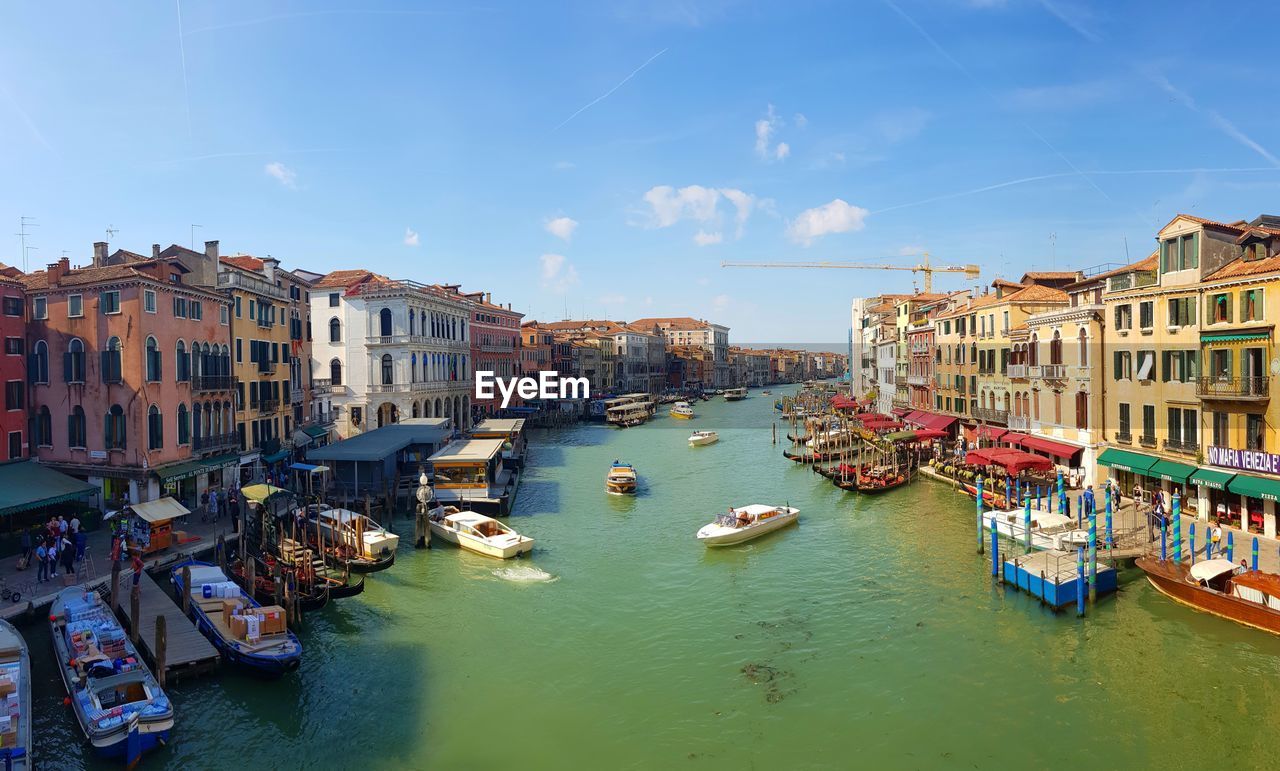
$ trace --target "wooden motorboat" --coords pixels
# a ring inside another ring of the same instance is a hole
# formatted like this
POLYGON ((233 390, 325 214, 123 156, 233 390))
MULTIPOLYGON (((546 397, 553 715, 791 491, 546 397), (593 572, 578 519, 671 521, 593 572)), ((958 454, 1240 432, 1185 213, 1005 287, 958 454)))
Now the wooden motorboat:
POLYGON ((743 507, 731 509, 697 531, 696 538, 708 546, 721 546, 737 544, 753 539, 782 528, 798 521, 799 510, 791 507, 752 504, 743 507))
POLYGON ((672 418, 681 419, 691 419, 695 417, 694 410, 687 401, 678 401, 670 408, 669 413, 672 418))
POLYGON ((1225 559, 1210 559, 1191 565, 1144 555, 1134 562, 1143 570, 1152 586, 1168 597, 1199 610, 1275 634, 1280 634, 1280 575, 1252 570, 1225 559))
POLYGON ((486 556, 507 559, 531 552, 535 540, 518 533, 508 526, 492 518, 470 511, 460 511, 452 507, 441 507, 433 511, 429 519, 429 526, 433 535, 473 552, 486 556))
POLYGON ((312 526, 307 530, 313 540, 316 536, 315 529, 319 529, 319 542, 324 544, 323 554, 327 560, 333 560, 355 572, 362 573, 376 572, 391 567, 394 562, 399 537, 362 514, 347 509, 320 507, 308 507, 308 515, 312 517, 312 526))
POLYGON ((58 594, 50 610, 49 619, 57 667, 70 700, 70 705, 85 736, 99 754, 109 758, 124 758, 129 752, 129 734, 136 723, 139 753, 145 753, 167 741, 174 724, 174 709, 166 694, 145 664, 120 623, 98 594, 78 587, 68 587, 58 594))
POLYGON ((613 495, 635 495, 637 488, 637 475, 632 465, 615 460, 607 473, 605 483, 606 492, 613 495))
POLYGON ((171 572, 171 580, 179 597, 189 590, 191 597, 187 610, 196 627, 214 646, 226 661, 256 675, 271 678, 278 678, 299 668, 303 648, 295 634, 287 628, 284 608, 274 605, 264 605, 227 577, 219 567, 206 562, 187 560, 175 566, 171 572), (203 587, 230 584, 236 591, 237 597, 205 596, 203 587), (190 588, 183 581, 184 568, 190 571, 190 588), (223 611, 234 606, 235 612, 223 611))
POLYGON ((25 639, 9 622, 0 620, 0 681, 12 686, 0 701, 8 720, 0 732, 0 760, 4 761, 6 768, 24 771, 34 766, 34 748, 32 742, 32 708, 30 652, 25 639))
POLYGON ((719 437, 717 432, 700 430, 692 433, 688 439, 689 446, 703 446, 715 443, 719 441, 719 437))

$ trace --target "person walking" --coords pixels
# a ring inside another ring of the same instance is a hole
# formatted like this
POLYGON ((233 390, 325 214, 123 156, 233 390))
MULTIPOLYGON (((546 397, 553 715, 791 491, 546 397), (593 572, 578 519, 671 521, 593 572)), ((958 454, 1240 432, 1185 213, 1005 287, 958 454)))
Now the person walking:
POLYGON ((49 572, 48 577, 52 579, 57 577, 57 542, 54 536, 50 536, 46 541, 46 558, 49 572))
POLYGON ((43 541, 40 541, 35 550, 35 557, 37 561, 37 583, 41 583, 48 580, 48 573, 47 550, 43 541))
POLYGON ((1084 509, 1084 513, 1086 516, 1090 513, 1096 511, 1096 503, 1095 496, 1092 485, 1088 485, 1083 493, 1084 509))
POLYGON ((63 571, 66 576, 74 576, 75 572, 75 551, 71 540, 64 534, 60 540, 60 553, 62 561, 63 571))

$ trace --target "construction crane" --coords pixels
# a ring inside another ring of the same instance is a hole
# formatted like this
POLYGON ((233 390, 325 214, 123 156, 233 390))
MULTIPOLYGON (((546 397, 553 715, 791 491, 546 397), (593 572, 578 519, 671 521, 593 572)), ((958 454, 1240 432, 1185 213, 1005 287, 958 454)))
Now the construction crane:
POLYGON ((980 272, 978 265, 973 264, 950 266, 933 266, 930 261, 930 255, 925 252, 920 254, 921 262, 914 266, 833 262, 806 262, 784 263, 762 262, 722 262, 721 267, 778 268, 824 268, 909 271, 923 274, 923 287, 925 293, 932 293, 932 278, 934 273, 963 273, 967 279, 977 279, 980 272))

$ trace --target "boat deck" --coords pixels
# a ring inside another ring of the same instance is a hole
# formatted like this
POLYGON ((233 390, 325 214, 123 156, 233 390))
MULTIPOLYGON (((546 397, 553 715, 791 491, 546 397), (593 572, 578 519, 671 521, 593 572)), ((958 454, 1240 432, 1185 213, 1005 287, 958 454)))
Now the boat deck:
MULTIPOLYGON (((1077 554, 1073 552, 1047 550, 1012 556, 1006 556, 1003 560, 1003 581, 1029 593, 1057 610, 1077 601, 1077 582, 1088 580, 1088 562, 1085 566, 1086 573, 1083 578, 1078 574, 1077 554)), ((1100 561, 1097 567, 1097 580, 1096 591, 1099 596, 1117 591, 1117 575, 1114 569, 1100 561)))
MULTIPOLYGON (((155 636, 156 618, 162 615, 166 618, 166 636, 165 676, 167 684, 185 677, 191 677, 215 671, 221 657, 210 641, 198 631, 167 592, 152 578, 144 572, 140 581, 138 648, 154 671, 156 666, 155 655, 155 636)), ((131 629, 133 622, 131 611, 132 571, 125 571, 120 574, 119 597, 122 615, 131 629)))

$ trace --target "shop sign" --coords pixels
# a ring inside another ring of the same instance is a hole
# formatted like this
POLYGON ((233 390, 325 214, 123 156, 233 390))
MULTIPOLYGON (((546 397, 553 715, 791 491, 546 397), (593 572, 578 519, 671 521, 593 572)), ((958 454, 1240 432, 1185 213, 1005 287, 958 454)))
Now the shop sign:
POLYGON ((1208 447, 1208 461, 1211 465, 1239 470, 1276 475, 1280 475, 1280 454, 1230 448, 1212 446, 1208 447))

